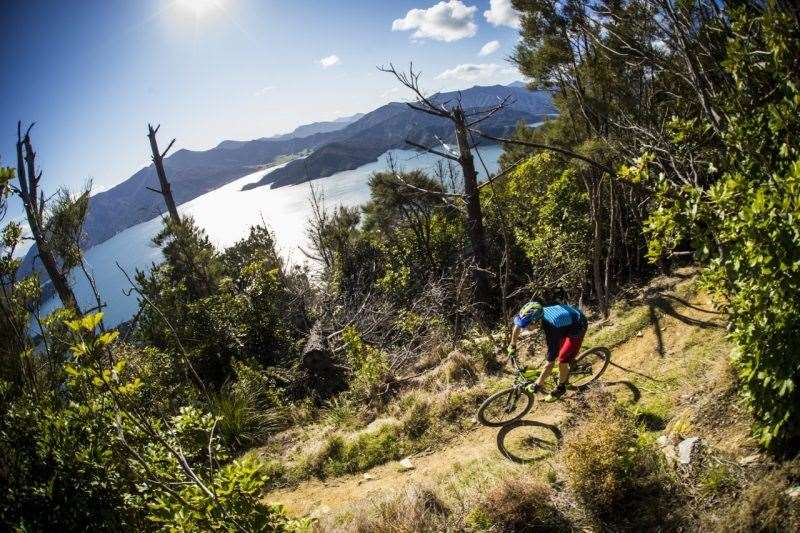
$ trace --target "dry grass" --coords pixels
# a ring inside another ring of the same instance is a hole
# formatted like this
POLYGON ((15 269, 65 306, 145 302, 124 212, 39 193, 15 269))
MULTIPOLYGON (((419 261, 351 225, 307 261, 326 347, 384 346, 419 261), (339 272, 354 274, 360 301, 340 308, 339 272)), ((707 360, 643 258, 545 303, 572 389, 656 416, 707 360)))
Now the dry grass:
POLYGON ((440 373, 440 379, 444 385, 461 384, 473 385, 478 382, 479 374, 479 369, 473 357, 461 351, 456 350, 451 353, 441 368, 440 373))
POLYGON ((502 481, 487 491, 467 517, 466 526, 480 530, 502 531, 506 532, 527 531, 547 532, 552 531, 563 531, 569 528, 565 518, 552 502, 552 490, 548 485, 540 481, 523 476, 519 476, 502 481))
POLYGON ((660 459, 652 445, 641 438, 636 427, 630 419, 608 410, 595 409, 591 414, 568 432, 564 442, 562 461, 569 488, 584 505, 602 520, 615 523, 627 523, 631 517, 641 523, 659 523, 658 505, 663 489, 662 467, 660 459))
POLYGON ((800 491, 800 461, 796 460, 777 468, 751 485, 727 511, 721 530, 728 532, 761 532, 800 531, 800 495, 790 496, 790 490, 800 491))
POLYGON ((317 531, 367 533, 406 533, 443 531, 448 529, 447 524, 450 510, 441 500, 435 491, 426 488, 410 487, 406 491, 353 510, 333 521, 324 521, 317 525, 317 531))

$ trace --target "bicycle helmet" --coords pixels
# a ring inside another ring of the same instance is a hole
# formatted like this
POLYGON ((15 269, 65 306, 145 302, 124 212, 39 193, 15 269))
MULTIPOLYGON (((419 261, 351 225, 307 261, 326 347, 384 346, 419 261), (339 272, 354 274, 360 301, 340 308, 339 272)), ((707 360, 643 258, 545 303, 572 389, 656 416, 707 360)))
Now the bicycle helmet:
POLYGON ((533 322, 541 319, 543 315, 543 307, 540 302, 531 301, 524 305, 519 312, 514 318, 514 324, 521 328, 528 327, 533 322))

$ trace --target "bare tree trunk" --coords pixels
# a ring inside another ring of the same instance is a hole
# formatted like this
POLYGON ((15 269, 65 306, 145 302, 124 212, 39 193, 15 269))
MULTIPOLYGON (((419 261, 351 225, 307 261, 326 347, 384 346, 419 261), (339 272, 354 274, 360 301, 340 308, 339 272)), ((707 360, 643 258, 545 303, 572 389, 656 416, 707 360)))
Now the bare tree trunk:
POLYGON ((477 268, 474 274, 476 286, 475 291, 476 301, 487 304, 489 295, 489 285, 487 273, 488 259, 486 240, 479 194, 478 179, 468 139, 469 132, 463 110, 459 107, 453 111, 456 134, 459 150, 459 163, 461 167, 464 181, 464 190, 467 212, 467 228, 473 250, 473 255, 477 268))
POLYGON ((590 211, 592 219, 593 229, 592 264, 593 284, 599 307, 605 318, 608 316, 608 309, 601 270, 602 238, 602 233, 600 223, 600 214, 598 194, 599 186, 589 178, 584 178, 586 188, 589 195, 590 205, 590 211))
POLYGON ((44 207, 44 196, 38 188, 41 177, 41 170, 37 175, 35 167, 35 153, 33 149, 29 134, 32 124, 28 129, 23 138, 21 134, 21 123, 18 121, 18 139, 16 147, 17 155, 17 167, 19 183, 19 194, 22 199, 30 229, 36 245, 38 255, 64 307, 72 309, 80 314, 75 296, 69 284, 66 273, 62 272, 50 245, 45 236, 43 225, 44 207))
POLYGON ((614 192, 614 186, 613 179, 609 179, 609 214, 608 243, 605 261, 604 286, 604 293, 607 301, 610 293, 611 275, 612 259, 615 251, 614 242, 615 201, 614 192))
POLYGON ((156 134, 161 125, 154 128, 148 123, 148 137, 152 154, 152 158, 160 184, 160 190, 148 188, 154 192, 161 194, 164 199, 170 217, 174 223, 179 224, 180 219, 174 199, 172 195, 170 183, 167 179, 163 164, 163 159, 176 140, 174 138, 162 154, 159 149, 156 138, 156 134))

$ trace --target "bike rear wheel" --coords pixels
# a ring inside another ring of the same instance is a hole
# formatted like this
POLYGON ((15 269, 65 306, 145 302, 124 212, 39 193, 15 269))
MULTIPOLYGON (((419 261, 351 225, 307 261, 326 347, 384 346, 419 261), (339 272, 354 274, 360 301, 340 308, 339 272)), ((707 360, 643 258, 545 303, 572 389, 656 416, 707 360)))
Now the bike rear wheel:
POLYGON ((584 387, 597 380, 606 370, 610 362, 611 353, 606 347, 596 347, 588 350, 577 356, 570 364, 570 380, 573 386, 579 388, 584 387))
POLYGON ((494 427, 498 427, 520 419, 528 413, 533 405, 534 401, 533 395, 526 390, 520 387, 512 387, 494 394, 485 400, 478 409, 477 416, 478 421, 484 425, 494 427))
POLYGON ((521 420, 505 425, 499 432, 497 438, 497 447, 504 457, 516 463, 529 463, 544 459, 553 455, 560 444, 562 435, 559 429, 552 425, 530 420, 521 420))

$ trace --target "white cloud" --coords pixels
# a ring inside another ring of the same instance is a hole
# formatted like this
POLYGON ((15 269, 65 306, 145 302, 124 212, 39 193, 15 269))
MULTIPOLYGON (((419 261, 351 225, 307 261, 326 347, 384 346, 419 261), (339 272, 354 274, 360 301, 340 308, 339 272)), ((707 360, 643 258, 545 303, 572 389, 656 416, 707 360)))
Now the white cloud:
POLYGON ((319 60, 319 64, 324 68, 329 68, 341 64, 340 58, 337 55, 333 54, 319 60))
POLYGON ((428 9, 411 9, 404 18, 393 20, 392 31, 404 31, 415 30, 411 36, 415 39, 431 39, 439 41, 450 42, 474 36, 477 30, 477 26, 472 19, 478 7, 472 6, 467 6, 460 0, 441 1, 428 9))
POLYGON ((517 75, 516 69, 511 68, 492 63, 486 64, 462 64, 450 69, 446 70, 437 76, 436 79, 448 81, 472 82, 483 81, 496 81, 500 78, 517 75))
POLYGON ((494 40, 486 43, 480 50, 478 56, 486 56, 491 54, 495 52, 500 48, 500 44, 498 40, 494 40))
POLYGON ((266 86, 254 92, 254 96, 257 97, 265 96, 267 93, 275 89, 275 86, 266 86))
POLYGON ((490 0, 490 9, 484 12, 484 16, 488 22, 495 26, 507 26, 516 29, 521 29, 521 18, 520 14, 512 5, 510 0, 490 0))

